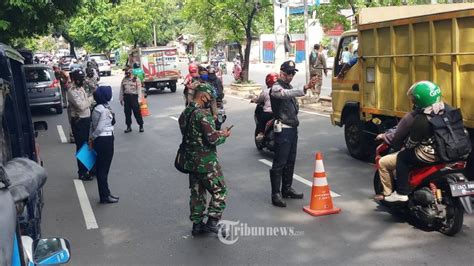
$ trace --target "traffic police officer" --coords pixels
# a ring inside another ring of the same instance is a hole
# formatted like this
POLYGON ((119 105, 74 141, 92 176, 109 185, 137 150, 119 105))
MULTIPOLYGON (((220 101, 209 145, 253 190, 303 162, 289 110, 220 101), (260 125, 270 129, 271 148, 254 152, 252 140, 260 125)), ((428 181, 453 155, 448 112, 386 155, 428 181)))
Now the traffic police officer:
MULTIPOLYGON (((76 148, 76 152, 86 143, 88 142, 90 125, 90 118, 91 114, 90 109, 90 105, 91 101, 87 95, 83 87, 84 85, 85 73, 81 69, 77 69, 70 73, 72 84, 70 88, 67 92, 68 100, 69 104, 68 109, 71 118, 71 127, 75 140, 76 148)), ((92 179, 88 172, 88 169, 77 159, 79 180, 90 180, 92 179)))
POLYGON ((275 153, 272 167, 270 174, 272 193, 272 204, 279 207, 286 207, 286 203, 282 197, 286 198, 303 199, 303 193, 297 193, 292 187, 293 175, 297 150, 298 131, 297 130, 299 123, 297 115, 299 110, 298 102, 295 97, 304 96, 306 92, 313 84, 307 84, 302 88, 294 88, 289 84, 298 70, 295 68, 295 64, 292 60, 282 63, 280 70, 280 76, 276 83, 272 86, 270 97, 272 110, 275 118, 275 153))
POLYGON ((179 119, 180 130, 184 136, 185 142, 186 158, 185 169, 189 171, 190 194, 190 219, 193 223, 192 235, 195 235, 206 232, 218 233, 218 223, 226 206, 225 202, 227 193, 227 189, 224 181, 224 177, 219 163, 217 159, 217 155, 216 146, 224 143, 226 138, 230 136, 230 129, 226 129, 221 131, 216 130, 214 119, 209 110, 212 99, 216 98, 213 88, 208 84, 201 84, 195 88, 195 97, 193 102, 184 110, 179 119), (211 194, 211 199, 207 208, 208 221, 204 224, 206 205, 206 191, 211 194))
POLYGON ((132 131, 131 126, 132 122, 131 118, 132 110, 136 120, 139 125, 139 131, 144 133, 142 114, 141 116, 139 105, 139 100, 142 96, 142 92, 141 81, 136 77, 132 77, 132 70, 129 66, 125 71, 125 76, 122 81, 121 85, 120 94, 120 102, 123 107, 124 105, 124 110, 126 121, 127 129, 123 132, 128 133, 132 131))

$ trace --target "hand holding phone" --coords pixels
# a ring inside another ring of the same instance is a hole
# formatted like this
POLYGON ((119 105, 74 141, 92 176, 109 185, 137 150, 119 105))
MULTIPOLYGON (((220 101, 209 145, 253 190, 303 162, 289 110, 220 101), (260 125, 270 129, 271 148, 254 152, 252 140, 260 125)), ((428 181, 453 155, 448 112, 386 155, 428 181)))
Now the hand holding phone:
POLYGON ((229 131, 234 127, 234 126, 235 125, 232 125, 226 129, 229 131))

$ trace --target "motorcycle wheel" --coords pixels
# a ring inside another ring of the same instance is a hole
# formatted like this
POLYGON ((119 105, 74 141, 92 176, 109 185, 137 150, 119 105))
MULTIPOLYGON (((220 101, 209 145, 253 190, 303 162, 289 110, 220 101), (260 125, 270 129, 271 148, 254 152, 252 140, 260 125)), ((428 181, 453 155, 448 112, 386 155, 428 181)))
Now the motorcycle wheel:
POLYGON ((464 208, 459 200, 448 196, 445 199, 445 204, 447 205, 446 210, 446 225, 440 228, 439 232, 448 236, 453 236, 457 234, 462 228, 463 224, 464 212, 464 208))
POLYGON ((256 147, 258 150, 262 150, 264 147, 264 146, 263 142, 258 142, 256 139, 256 135, 257 137, 258 133, 257 129, 255 129, 254 138, 255 143, 256 147))

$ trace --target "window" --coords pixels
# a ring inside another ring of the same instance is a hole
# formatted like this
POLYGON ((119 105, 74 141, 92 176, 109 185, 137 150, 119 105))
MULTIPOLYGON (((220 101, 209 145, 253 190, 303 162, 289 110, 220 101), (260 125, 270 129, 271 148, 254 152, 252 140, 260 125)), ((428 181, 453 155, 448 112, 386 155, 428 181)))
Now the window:
POLYGON ((340 40, 339 45, 334 64, 334 76, 337 76, 341 70, 343 65, 343 53, 346 52, 350 52, 352 58, 353 55, 354 57, 354 53, 358 48, 357 36, 347 36, 340 40))
POLYGON ((27 82, 42 82, 51 81, 54 79, 53 76, 50 71, 47 70, 49 69, 43 69, 37 68, 39 69, 25 69, 25 77, 27 82))

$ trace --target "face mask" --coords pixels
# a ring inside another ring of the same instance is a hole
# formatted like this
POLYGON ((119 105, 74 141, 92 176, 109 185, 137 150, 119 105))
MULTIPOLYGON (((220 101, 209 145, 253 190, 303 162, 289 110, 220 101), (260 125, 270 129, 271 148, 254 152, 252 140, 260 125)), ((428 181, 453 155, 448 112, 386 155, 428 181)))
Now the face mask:
POLYGON ((209 75, 207 74, 201 74, 200 77, 201 79, 207 81, 209 79, 209 75))

